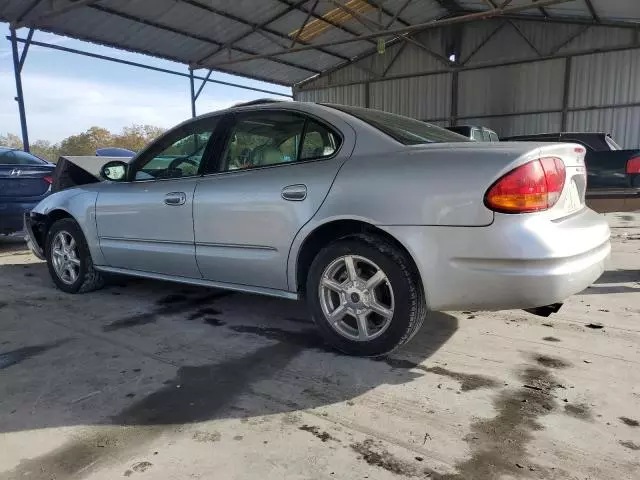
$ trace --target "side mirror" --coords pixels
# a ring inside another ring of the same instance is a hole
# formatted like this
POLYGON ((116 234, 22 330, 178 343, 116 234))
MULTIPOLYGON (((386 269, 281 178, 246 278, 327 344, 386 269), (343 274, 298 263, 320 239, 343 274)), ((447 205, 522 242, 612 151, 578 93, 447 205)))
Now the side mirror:
POLYGON ((126 178, 128 164, 122 161, 110 161, 103 166, 100 172, 102 178, 106 180, 117 182, 122 181, 126 178))

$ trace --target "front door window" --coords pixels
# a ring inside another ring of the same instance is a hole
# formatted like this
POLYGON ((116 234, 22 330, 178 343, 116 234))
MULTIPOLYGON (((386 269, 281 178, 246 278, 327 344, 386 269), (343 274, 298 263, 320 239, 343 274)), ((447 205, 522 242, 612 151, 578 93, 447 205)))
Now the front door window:
POLYGON ((152 155, 147 161, 137 166, 134 177, 136 181, 143 181, 165 179, 183 178, 197 175, 213 130, 209 127, 204 131, 198 131, 185 135, 180 136, 166 147, 157 153, 152 155))

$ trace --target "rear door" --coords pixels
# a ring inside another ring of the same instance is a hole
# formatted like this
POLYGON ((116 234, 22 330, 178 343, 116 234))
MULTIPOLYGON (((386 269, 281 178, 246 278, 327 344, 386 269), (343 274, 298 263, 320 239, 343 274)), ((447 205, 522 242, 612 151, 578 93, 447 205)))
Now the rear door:
POLYGON ((287 290, 287 261, 290 247, 296 234, 312 217, 323 202, 340 167, 353 149, 353 139, 346 140, 338 130, 318 120, 293 111, 266 109, 235 114, 229 129, 228 140, 218 166, 198 182, 194 203, 194 226, 197 262, 204 278, 214 281, 280 290, 287 290))

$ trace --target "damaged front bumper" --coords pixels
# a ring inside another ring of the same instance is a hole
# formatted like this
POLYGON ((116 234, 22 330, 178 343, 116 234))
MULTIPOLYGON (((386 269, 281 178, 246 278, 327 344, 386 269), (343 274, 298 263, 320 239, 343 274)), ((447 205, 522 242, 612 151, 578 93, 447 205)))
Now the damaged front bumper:
POLYGON ((25 239, 29 248, 35 256, 42 260, 46 260, 45 254, 42 246, 44 245, 44 238, 42 238, 45 224, 43 220, 39 218, 41 216, 27 211, 24 215, 24 223, 25 239))

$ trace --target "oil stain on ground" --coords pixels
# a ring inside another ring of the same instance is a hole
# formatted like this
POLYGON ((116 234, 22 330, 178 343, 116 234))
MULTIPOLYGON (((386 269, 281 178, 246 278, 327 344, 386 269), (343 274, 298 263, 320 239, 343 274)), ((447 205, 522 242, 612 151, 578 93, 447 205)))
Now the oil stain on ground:
MULTIPOLYGON (((506 476, 518 478, 522 475, 522 467, 527 464, 527 446, 533 439, 533 432, 542 430, 543 426, 538 422, 539 418, 548 414, 555 409, 557 405, 551 394, 558 387, 558 383, 549 370, 537 367, 528 367, 518 375, 524 384, 534 388, 522 387, 516 390, 506 391, 499 394, 493 403, 498 415, 492 418, 475 422, 471 427, 471 433, 465 438, 471 449, 471 458, 456 465, 457 473, 441 475, 430 471, 432 478, 443 480, 492 480, 506 476)), ((550 474, 536 465, 535 469, 540 472, 541 478, 550 478, 550 474)))
POLYGON ((589 406, 585 404, 565 404, 564 408, 565 413, 568 415, 581 420, 589 421, 593 420, 593 416, 591 410, 589 406))
POLYGON ((559 358, 549 356, 545 355, 536 355, 532 358, 539 364, 547 368, 560 369, 568 367, 572 365, 566 361, 559 358))
POLYGON ((407 476, 411 477, 420 475, 418 469, 412 464, 399 459, 385 449, 380 443, 371 439, 367 439, 362 442, 352 444, 350 448, 360 455, 363 460, 370 465, 381 468, 397 475, 407 476))
POLYGON ((50 480, 54 478, 58 480, 77 478, 98 468, 111 459, 124 455, 134 455, 137 449, 160 436, 173 425, 200 422, 212 419, 244 392, 255 382, 272 376, 281 370, 302 351, 301 347, 283 343, 260 348, 244 356, 215 364, 182 367, 178 370, 176 378, 156 391, 134 403, 111 418, 112 425, 95 427, 97 431, 68 442, 53 451, 41 456, 21 461, 19 465, 11 471, 3 473, 2 480, 50 480), (123 424, 138 428, 122 428, 123 424), (108 439, 109 448, 105 448, 105 439, 108 439))
POLYGON ((136 314, 115 321, 103 327, 103 332, 110 332, 156 322, 158 317, 165 315, 173 315, 188 312, 202 305, 210 303, 216 300, 234 294, 230 291, 217 291, 206 295, 190 298, 181 294, 169 295, 157 301, 156 306, 151 312, 136 314))
POLYGON ((496 388, 499 384, 496 380, 482 375, 470 374, 452 371, 448 369, 439 366, 433 367, 427 367, 422 365, 405 359, 389 358, 384 358, 380 360, 383 361, 393 368, 398 369, 417 369, 427 373, 430 373, 451 378, 460 382, 462 391, 470 391, 482 388, 496 388))
POLYGON ((320 431, 320 427, 305 424, 300 427, 299 426, 299 430, 305 431, 310 433, 323 442, 328 442, 326 441, 332 440, 337 442, 341 442, 326 431, 320 431))
POLYGON ((631 441, 619 441, 620 445, 624 446, 624 447, 634 451, 640 451, 640 445, 635 443, 631 441))
POLYGON ((639 421, 626 417, 622 416, 618 418, 620 419, 620 421, 626 425, 632 427, 638 427, 640 426, 640 422, 637 422, 639 421))
POLYGON ((40 355, 48 351, 58 347, 70 341, 70 339, 65 339, 56 342, 45 344, 24 347, 11 351, 0 354, 0 370, 5 369, 18 364, 33 357, 40 355))

